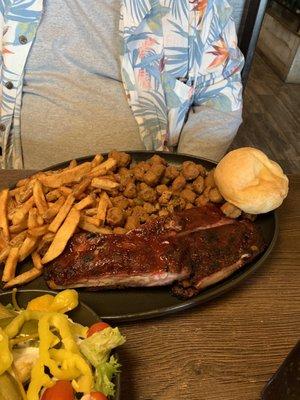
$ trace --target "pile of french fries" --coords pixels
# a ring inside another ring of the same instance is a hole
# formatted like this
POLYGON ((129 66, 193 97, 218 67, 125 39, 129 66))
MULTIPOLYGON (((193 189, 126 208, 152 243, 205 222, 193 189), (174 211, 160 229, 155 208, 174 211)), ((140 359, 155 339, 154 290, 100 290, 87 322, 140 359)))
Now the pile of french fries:
POLYGON ((115 189, 120 185, 108 173, 116 167, 117 161, 111 157, 104 161, 103 155, 96 155, 92 161, 77 165, 75 160, 71 161, 67 168, 55 171, 40 172, 28 178, 19 181, 14 190, 5 189, 0 192, 0 263, 4 264, 2 279, 5 288, 10 288, 30 281, 42 274, 43 266, 60 255, 66 246, 68 241, 75 232, 80 230, 98 233, 111 233, 104 226, 107 211, 112 205, 107 192, 115 189), (18 275, 18 264, 28 257, 32 259, 32 268, 18 275))

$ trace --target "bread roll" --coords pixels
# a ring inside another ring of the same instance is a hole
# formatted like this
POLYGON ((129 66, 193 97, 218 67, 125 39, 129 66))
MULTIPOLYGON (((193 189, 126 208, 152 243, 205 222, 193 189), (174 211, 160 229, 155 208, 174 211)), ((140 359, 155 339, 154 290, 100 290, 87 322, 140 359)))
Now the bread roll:
POLYGON ((288 179, 278 164, 270 159, 261 151, 257 149, 249 147, 244 147, 230 152, 220 161, 216 168, 214 177, 217 186, 220 192, 225 199, 247 213, 256 214, 266 213, 280 206, 287 195, 288 191, 288 179))

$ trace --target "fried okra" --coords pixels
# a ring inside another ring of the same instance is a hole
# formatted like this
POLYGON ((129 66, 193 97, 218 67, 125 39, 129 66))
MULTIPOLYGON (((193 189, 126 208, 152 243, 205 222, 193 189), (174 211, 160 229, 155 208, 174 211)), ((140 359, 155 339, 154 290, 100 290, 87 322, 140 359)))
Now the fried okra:
POLYGON ((137 190, 136 185, 132 182, 128 182, 123 193, 124 195, 125 196, 130 199, 134 199, 137 195, 137 190))
POLYGON ((221 209, 226 216, 230 218, 237 218, 241 215, 241 211, 239 208, 232 204, 228 202, 225 202, 221 207, 221 209))
POLYGON ((195 163, 191 161, 184 161, 182 165, 182 173, 186 180, 188 181, 196 179, 199 176, 200 172, 200 167, 195 163))
POLYGON ((167 190, 163 192, 160 197, 158 201, 160 203, 158 204, 164 205, 168 204, 172 196, 172 191, 168 190, 167 190))
POLYGON ((117 166, 120 167, 125 167, 129 165, 131 161, 131 157, 130 154, 123 152, 121 152, 114 150, 109 153, 108 157, 111 158, 115 159, 117 162, 117 166))
POLYGON ((211 189, 210 190, 208 196, 209 200, 214 203, 221 203, 223 200, 223 198, 221 194, 217 188, 216 187, 211 189))
POLYGON ((180 196, 181 197, 187 202, 191 203, 195 203, 194 202, 196 198, 196 193, 191 190, 187 188, 186 188, 181 191, 180 196))
POLYGON ((153 203, 155 202, 157 198, 157 194, 155 190, 146 184, 145 183, 141 183, 140 185, 139 196, 141 199, 147 202, 153 203))
POLYGON ((139 227, 140 223, 139 217, 135 215, 130 215, 132 216, 128 216, 125 225, 125 229, 128 231, 136 228, 139 227))
POLYGON ((202 176, 198 176, 194 181, 192 184, 193 189, 197 194, 201 194, 203 191, 205 186, 204 179, 202 176))
POLYGON ((139 222, 143 222, 142 223, 147 221, 149 217, 147 213, 143 207, 144 206, 137 206, 132 209, 132 211, 131 216, 136 217, 138 218, 139 222))
POLYGON ((134 176, 132 170, 130 170, 124 167, 123 167, 119 169, 119 173, 117 175, 118 179, 116 180, 122 185, 120 186, 126 187, 126 185, 130 182, 134 182, 134 176))
POLYGON ((160 184, 162 185, 158 185, 156 188, 157 193, 160 195, 162 195, 162 193, 169 190, 168 186, 164 184, 160 184))
POLYGON ((150 168, 144 175, 143 179, 146 184, 150 186, 155 186, 160 180, 164 172, 165 168, 165 166, 159 163, 155 163, 157 164, 153 164, 150 168))
POLYGON ((120 195, 111 199, 112 202, 114 206, 119 208, 123 210, 124 210, 129 206, 129 202, 127 198, 121 195, 120 195))
POLYGON ((165 159, 156 154, 152 156, 148 161, 149 163, 154 164, 159 164, 166 165, 167 163, 165 159))
POLYGON ((206 205, 209 201, 208 197, 204 196, 206 195, 203 195, 203 194, 196 198, 196 199, 194 204, 198 207, 200 207, 206 205))
POLYGON ((172 189, 173 191, 177 191, 181 190, 185 187, 186 183, 186 180, 183 175, 179 175, 173 182, 172 185, 172 189))
POLYGON ((135 178, 139 181, 143 181, 144 175, 151 167, 152 166, 148 163, 144 161, 142 161, 133 166, 132 171, 134 175, 135 178))
POLYGON ((123 226, 123 225, 125 221, 125 215, 122 209, 118 207, 113 207, 107 210, 106 220, 108 224, 109 225, 113 227, 118 227, 123 226))
POLYGON ((176 211, 180 211, 185 209, 186 203, 185 199, 184 199, 181 197, 174 197, 169 203, 167 207, 167 209, 171 212, 176 211))
POLYGON ((150 203, 146 202, 143 204, 143 208, 147 214, 151 214, 156 212, 157 211, 155 205, 154 205, 150 203))
POLYGON ((212 188, 216 186, 215 184, 214 177, 214 169, 213 169, 210 171, 209 172, 205 178, 205 187, 210 187, 212 188))
POLYGON ((171 165, 166 168, 164 176, 166 178, 170 181, 172 181, 179 176, 180 172, 178 168, 175 166, 174 166, 171 165))

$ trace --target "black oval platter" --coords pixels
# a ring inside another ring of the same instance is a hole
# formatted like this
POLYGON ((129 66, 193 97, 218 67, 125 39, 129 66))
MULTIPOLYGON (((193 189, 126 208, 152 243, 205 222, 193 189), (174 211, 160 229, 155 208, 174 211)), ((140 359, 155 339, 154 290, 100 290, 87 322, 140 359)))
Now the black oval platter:
MULTIPOLYGON (((95 311, 103 320, 115 322, 138 320, 161 316, 179 312, 202 303, 206 302, 223 294, 238 285, 261 266, 270 253, 276 241, 278 234, 278 219, 275 212, 270 212, 259 216, 255 222, 262 230, 267 245, 265 251, 255 260, 234 273, 226 279, 204 290, 196 296, 188 300, 181 300, 172 295, 169 287, 147 288, 133 288, 113 290, 97 291, 88 291, 83 289, 79 289, 80 295, 80 299, 95 311)), ((139 161, 148 159, 154 154, 158 154, 162 156, 171 164, 176 165, 188 160, 200 163, 209 169, 215 167, 215 163, 205 159, 187 155, 162 152, 141 151, 127 152, 131 154, 134 161, 139 161)), ((22 289, 48 289, 43 277, 39 278, 23 286, 22 289)), ((66 167, 69 161, 48 168, 45 170, 54 170, 66 167)), ((90 161, 94 156, 89 156, 78 159, 78 162, 90 161)), ((29 268, 29 263, 25 261, 19 270, 23 271, 29 268)))

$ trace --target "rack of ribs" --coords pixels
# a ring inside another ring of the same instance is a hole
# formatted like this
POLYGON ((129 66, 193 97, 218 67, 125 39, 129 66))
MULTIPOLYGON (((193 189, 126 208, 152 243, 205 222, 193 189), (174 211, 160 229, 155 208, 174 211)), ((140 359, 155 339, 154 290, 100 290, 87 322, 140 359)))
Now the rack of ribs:
POLYGON ((220 226, 210 230, 200 231, 190 234, 188 238, 188 244, 190 260, 190 265, 192 272, 189 278, 176 283, 172 289, 173 294, 182 298, 190 298, 197 294, 203 289, 220 281, 226 278, 246 264, 250 262, 259 254, 264 250, 265 246, 261 233, 251 221, 246 220, 235 221, 231 224, 220 226))
POLYGON ((175 282, 173 289, 174 294, 184 298, 193 296, 201 289, 224 278, 251 260, 264 249, 262 236, 253 223, 249 221, 238 221, 225 217, 217 207, 210 204, 202 207, 185 210, 166 217, 157 218, 123 235, 114 234, 110 235, 83 233, 75 234, 68 244, 64 252, 56 259, 47 265, 45 277, 49 286, 54 289, 76 287, 111 288, 157 286, 168 285, 175 282))

